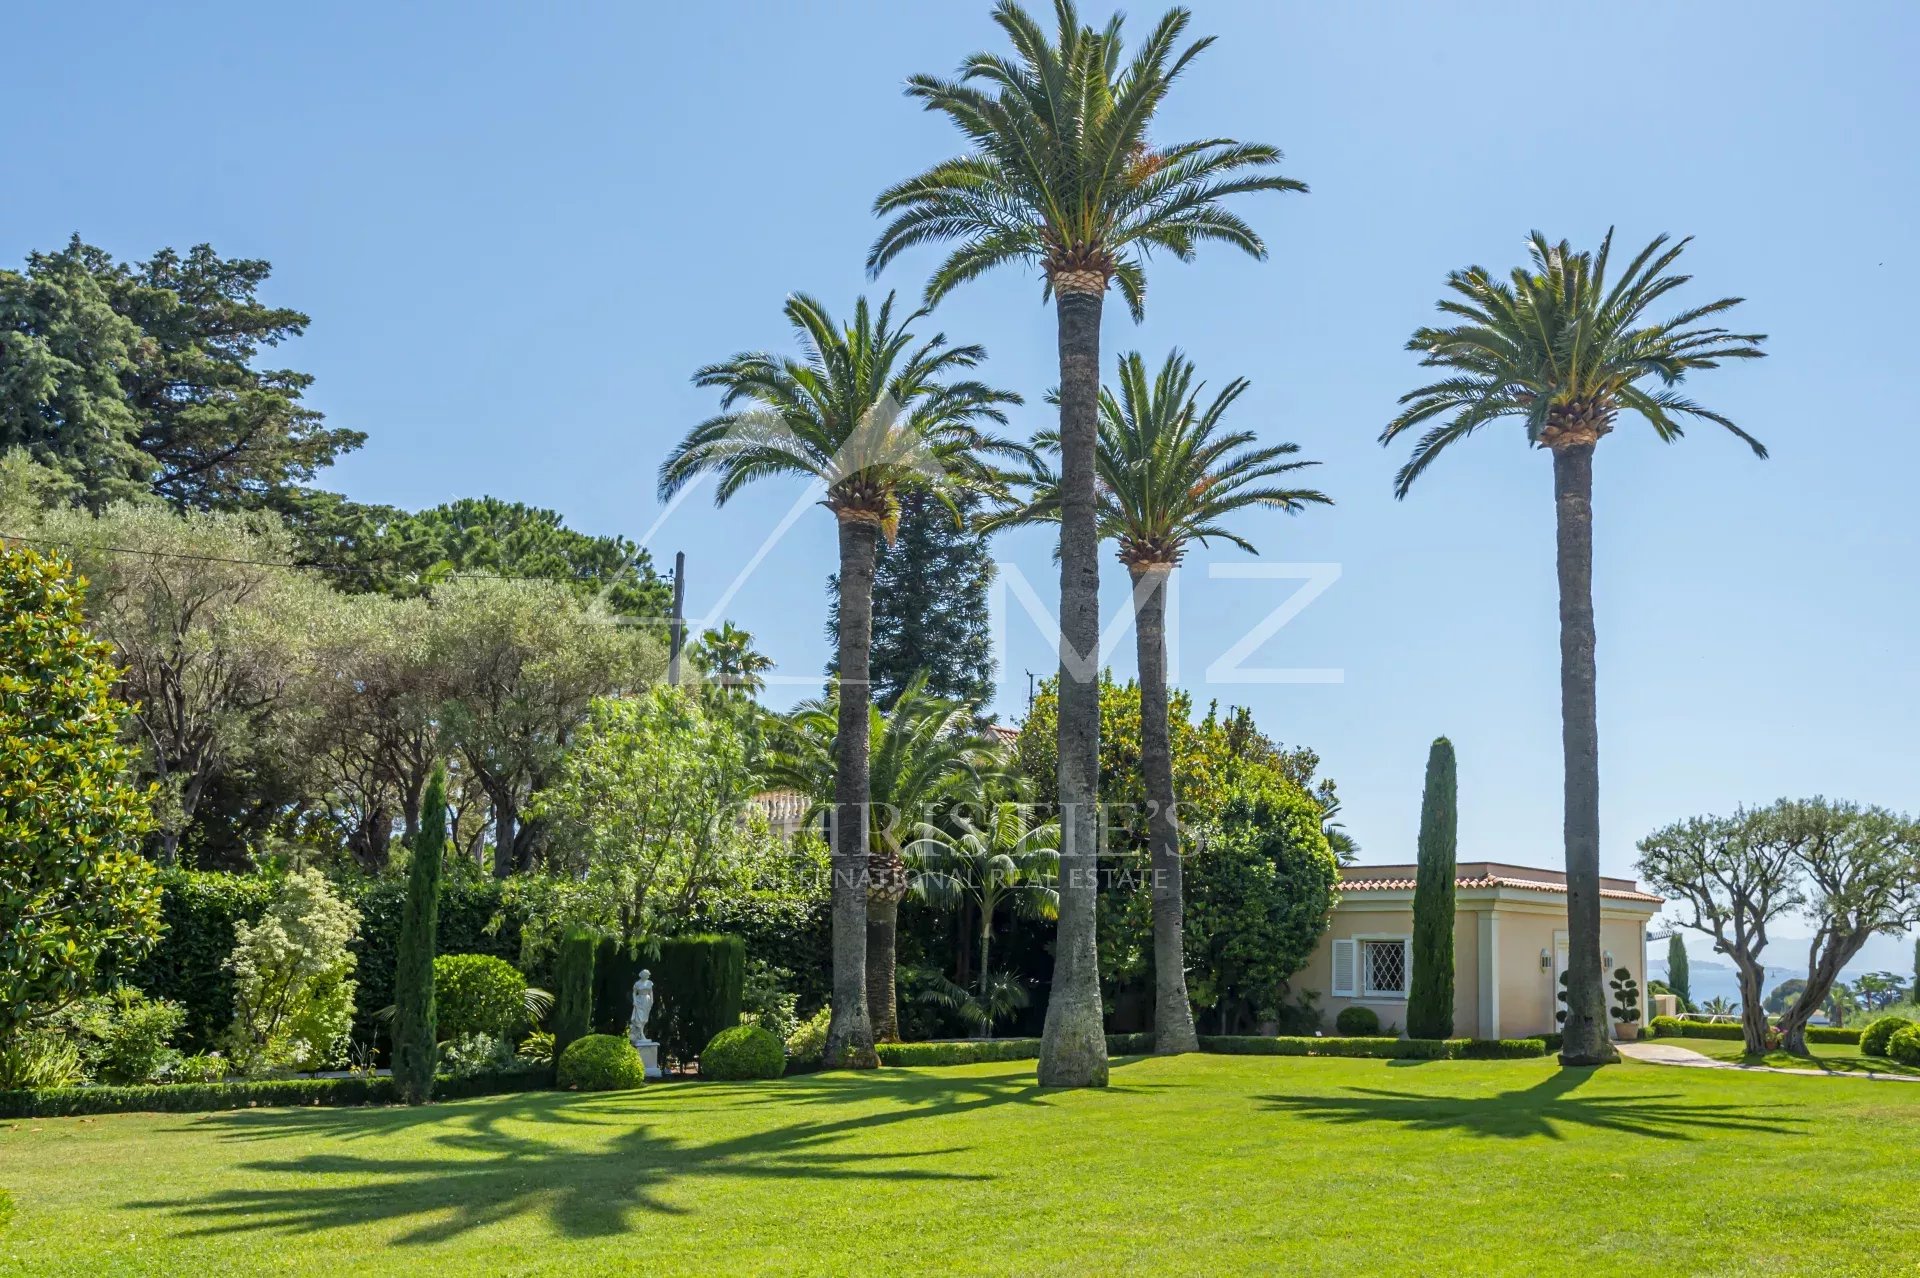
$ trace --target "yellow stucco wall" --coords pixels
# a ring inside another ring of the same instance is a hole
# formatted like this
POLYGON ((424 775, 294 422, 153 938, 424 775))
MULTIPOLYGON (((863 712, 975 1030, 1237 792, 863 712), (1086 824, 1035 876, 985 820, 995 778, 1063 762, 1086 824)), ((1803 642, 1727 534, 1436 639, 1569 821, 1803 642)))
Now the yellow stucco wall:
MULTIPOLYGON (((1455 952, 1455 1035, 1462 1037, 1517 1037, 1556 1029, 1558 956, 1566 938, 1565 897, 1557 894, 1462 890, 1456 903, 1455 952), (1549 968, 1540 964, 1543 949, 1550 955, 1549 968)), ((1291 980, 1293 991, 1316 990, 1327 1033, 1341 1009, 1358 1003, 1376 1011, 1384 1030, 1405 1031, 1405 998, 1332 996, 1332 944, 1334 940, 1412 935, 1411 893, 1354 892, 1342 898, 1306 966, 1291 980)), ((1609 903, 1602 913, 1602 947, 1613 955, 1613 966, 1627 966, 1644 990, 1644 924, 1657 907, 1635 902, 1609 903)))

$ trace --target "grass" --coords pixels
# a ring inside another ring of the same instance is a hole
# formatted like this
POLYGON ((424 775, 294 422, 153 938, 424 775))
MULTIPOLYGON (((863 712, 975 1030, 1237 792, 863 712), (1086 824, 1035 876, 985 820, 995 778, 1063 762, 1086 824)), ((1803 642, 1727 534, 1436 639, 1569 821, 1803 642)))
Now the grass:
POLYGON ((1810 1057, 1796 1056, 1780 1050, 1759 1054, 1748 1054, 1742 1041, 1678 1036, 1663 1036, 1649 1041, 1661 1044, 1679 1046, 1714 1058, 1743 1064, 1792 1069, 1818 1069, 1832 1073, 1874 1073, 1920 1076, 1920 1068, 1902 1064, 1882 1057, 1864 1056, 1856 1045, 1809 1043, 1810 1057))
POLYGON ((0 1235, 0 1271, 52 1275, 691 1273, 1222 1271, 1542 1273, 1576 1266, 1715 1273, 1893 1273, 1910 1262, 1920 1220, 1913 1170, 1920 1087, 1631 1065, 1564 1072, 1547 1061, 1431 1062, 1199 1056, 1119 1061, 1107 1091, 1038 1092, 1029 1063, 813 1076, 752 1084, 678 1083, 601 1096, 533 1093, 413 1109, 277 1110, 22 1121, 0 1126, 0 1184, 13 1193, 14 1220, 0 1235), (1872 1220, 1837 1243, 1807 1220, 1872 1220))

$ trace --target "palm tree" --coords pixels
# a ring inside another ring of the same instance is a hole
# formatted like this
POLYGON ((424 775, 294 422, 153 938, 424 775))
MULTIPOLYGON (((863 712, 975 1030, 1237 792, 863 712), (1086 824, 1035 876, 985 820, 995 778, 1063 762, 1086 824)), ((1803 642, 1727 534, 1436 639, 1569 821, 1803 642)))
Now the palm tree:
POLYGON ((723 691, 753 697, 765 688, 764 674, 776 664, 754 647, 752 634, 727 621, 719 629, 706 629, 689 653, 690 663, 723 691))
POLYGON ((877 538, 897 527, 900 491, 922 486, 944 495, 954 486, 993 485, 995 476, 983 457, 997 453, 1022 456, 1024 450, 983 432, 982 423, 1001 423, 1018 397, 962 375, 985 358, 979 345, 949 346, 942 334, 920 342, 909 329, 924 309, 895 324, 892 294, 874 312, 861 297, 850 324, 837 325, 818 301, 796 294, 784 309, 803 351, 801 358, 751 351, 700 370, 693 381, 722 391, 722 411, 693 429, 660 469, 660 490, 663 500, 703 472, 717 474, 716 503, 723 504, 754 480, 780 475, 802 475, 822 486, 839 528, 841 698, 833 786, 833 1008, 825 1059, 830 1066, 877 1066, 865 993, 868 778, 868 675, 872 584, 877 538))
POLYGON ((967 58, 955 80, 916 75, 907 93, 957 124, 972 149, 880 194, 875 211, 892 217, 868 256, 874 273, 913 245, 958 241, 927 287, 929 301, 1001 264, 1038 265, 1057 313, 1062 454, 1060 687, 1058 797, 1064 821, 1063 888, 1054 971, 1038 1073, 1042 1085, 1104 1086, 1107 1068, 1094 929, 1098 750, 1098 576, 1093 459, 1100 377, 1099 326, 1105 291, 1116 281, 1136 320, 1143 314, 1146 256, 1157 247, 1184 262, 1202 242, 1225 242, 1259 258, 1266 251, 1257 234, 1222 204, 1231 195, 1306 190, 1273 171, 1281 156, 1273 147, 1215 138, 1156 147, 1148 136, 1155 114, 1176 81, 1211 39, 1178 46, 1191 17, 1185 9, 1169 10, 1126 63, 1119 16, 1099 30, 1081 24, 1071 0, 1056 0, 1057 35, 1053 39, 1013 0, 1000 0, 993 18, 1014 46, 1014 58, 982 52, 967 58))
MULTIPOLYGON (((896 940, 897 910, 910 885, 902 859, 902 846, 926 821, 976 792, 984 779, 1004 769, 1003 749, 997 739, 982 732, 969 705, 927 694, 924 673, 912 679, 886 714, 861 697, 866 730, 863 739, 871 743, 869 843, 870 887, 866 903, 864 996, 876 1041, 897 1041, 896 940)), ((777 727, 761 772, 768 784, 797 791, 814 801, 808 815, 829 812, 828 796, 833 793, 838 743, 844 731, 844 691, 800 704, 777 727)))
MULTIPOLYGON (((1223 417, 1250 383, 1236 378, 1204 406, 1193 363, 1175 349, 1151 378, 1139 352, 1125 353, 1117 363, 1117 386, 1101 392, 1096 455, 1098 533, 1114 540, 1131 582, 1142 704, 1142 768, 1149 803, 1148 834, 1152 872, 1155 984, 1155 1051, 1164 1054, 1198 1050, 1184 970, 1182 867, 1168 715, 1165 626, 1166 582, 1192 542, 1218 537, 1254 554, 1254 547, 1222 525, 1234 513, 1260 507, 1297 513, 1310 504, 1332 504, 1317 490, 1285 487, 1274 481, 1317 463, 1295 460, 1297 444, 1260 445, 1252 432, 1222 430, 1223 417)), ((1034 502, 1015 518, 1060 518, 1058 477, 1043 468, 1036 470, 1034 502)), ((1034 441, 1038 452, 1059 452, 1059 437, 1046 431, 1034 441)))
MULTIPOLYGON (((1032 918, 1052 919, 1057 916, 1060 825, 1057 821, 1033 822, 1028 806, 1004 800, 986 804, 977 821, 964 813, 945 823, 922 823, 918 837, 902 851, 914 895, 933 904, 950 907, 964 903, 972 905, 979 918, 979 1006, 990 1013, 995 1006, 994 987, 989 975, 993 923, 1003 905, 1032 918)), ((993 1015, 986 1019, 989 1034, 993 1015)))
POLYGON ((1441 379, 1402 396, 1403 411, 1381 433, 1383 445, 1430 421, 1395 480, 1399 498, 1447 447, 1501 417, 1523 421, 1529 444, 1553 454, 1557 529, 1565 802, 1564 831, 1569 923, 1568 1009, 1561 1061, 1567 1064, 1593 1064, 1618 1059, 1610 1043, 1600 940, 1598 777, 1595 640, 1592 594, 1592 466, 1595 447, 1624 410, 1641 416, 1664 442, 1678 439, 1688 418, 1722 425, 1765 458, 1765 447, 1726 417, 1696 403, 1675 389, 1689 371, 1715 368, 1723 360, 1761 357, 1762 336, 1699 323, 1731 309, 1743 299, 1728 298, 1686 309, 1662 321, 1647 316, 1650 306, 1691 278, 1668 271, 1688 242, 1657 237, 1609 284, 1610 229, 1597 254, 1573 251, 1565 240, 1552 245, 1536 231, 1529 240, 1532 268, 1518 268, 1503 282, 1479 266, 1449 274, 1450 295, 1438 307, 1459 321, 1450 327, 1417 329, 1407 347, 1423 354, 1422 366, 1446 369, 1441 379))

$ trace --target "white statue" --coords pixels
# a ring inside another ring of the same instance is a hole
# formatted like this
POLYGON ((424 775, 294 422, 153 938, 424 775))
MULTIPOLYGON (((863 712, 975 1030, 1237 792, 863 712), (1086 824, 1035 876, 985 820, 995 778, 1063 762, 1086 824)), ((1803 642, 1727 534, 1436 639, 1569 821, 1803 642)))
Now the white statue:
POLYGON ((629 1038, 636 1048, 652 1043, 646 1034, 646 1027, 654 1001, 654 990, 649 971, 642 969, 632 987, 632 1007, 629 1024, 629 1038))

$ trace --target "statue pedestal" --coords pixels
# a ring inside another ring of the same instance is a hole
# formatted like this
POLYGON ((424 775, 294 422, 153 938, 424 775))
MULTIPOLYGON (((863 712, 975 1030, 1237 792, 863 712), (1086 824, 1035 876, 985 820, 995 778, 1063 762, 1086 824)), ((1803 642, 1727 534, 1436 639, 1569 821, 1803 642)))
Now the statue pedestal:
POLYGON ((645 1076, 649 1079, 657 1079, 662 1077, 662 1072, 658 1062, 658 1044, 643 1037, 635 1037, 630 1040, 643 1061, 645 1076))

